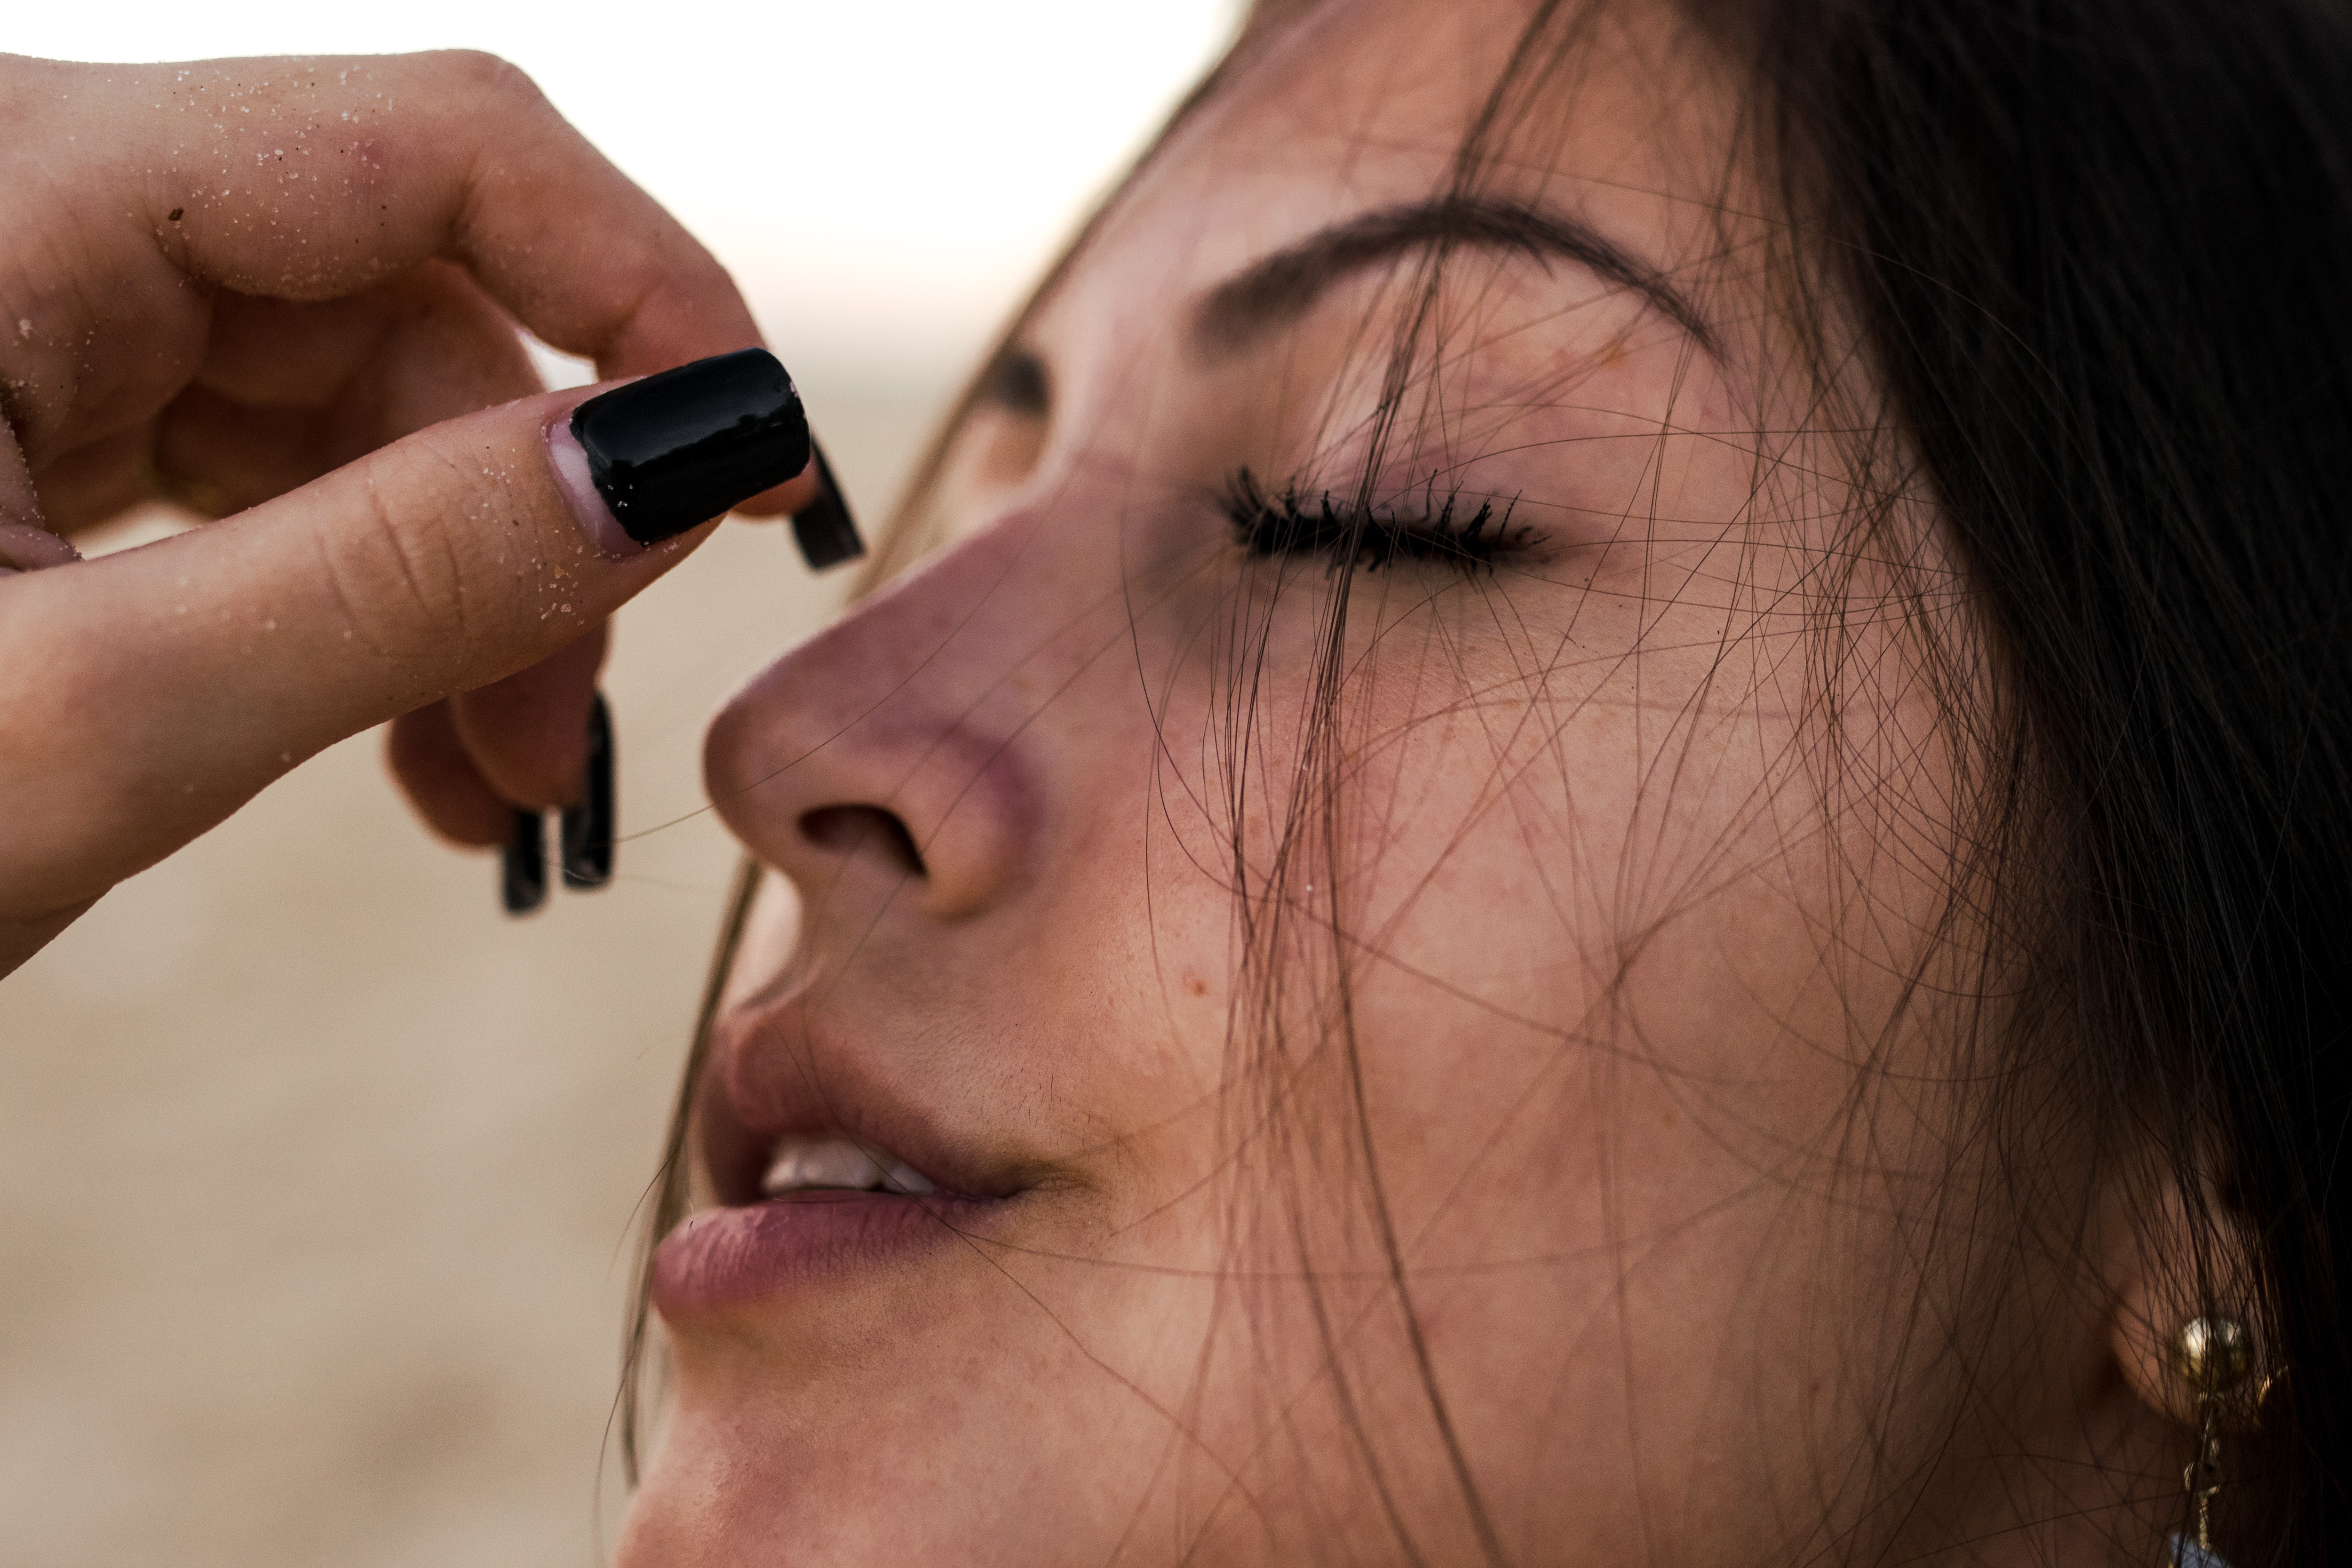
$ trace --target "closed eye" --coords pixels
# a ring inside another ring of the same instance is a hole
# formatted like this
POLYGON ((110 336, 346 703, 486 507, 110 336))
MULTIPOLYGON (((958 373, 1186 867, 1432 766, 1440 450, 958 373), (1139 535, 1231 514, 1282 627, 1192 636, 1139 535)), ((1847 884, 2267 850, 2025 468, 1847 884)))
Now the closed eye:
POLYGON ((1282 559, 1320 554, 1334 573, 1343 568, 1377 571, 1401 563, 1451 566, 1466 574, 1491 573, 1496 564, 1534 552, 1543 536, 1530 526, 1513 522, 1516 499, 1498 505, 1496 499, 1425 493, 1418 514, 1401 514, 1387 506, 1368 509, 1324 492, 1308 497, 1291 485, 1271 492, 1245 468, 1230 477, 1223 502, 1237 544, 1251 557, 1282 559))

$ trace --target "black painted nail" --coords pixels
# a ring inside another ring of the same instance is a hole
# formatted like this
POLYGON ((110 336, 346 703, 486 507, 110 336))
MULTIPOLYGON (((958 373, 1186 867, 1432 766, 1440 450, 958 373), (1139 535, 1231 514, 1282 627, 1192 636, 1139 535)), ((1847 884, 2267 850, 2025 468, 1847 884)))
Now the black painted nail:
POLYGON ((817 571, 865 555, 865 547, 841 489, 821 449, 812 439, 812 450, 823 489, 821 495, 806 508, 792 516, 792 525, 797 544, 809 568, 817 571))
POLYGON ((589 746, 581 798, 562 813, 560 832, 562 875, 566 888, 583 890, 601 888, 609 881, 614 865, 615 813, 614 746, 609 710, 603 694, 595 694, 589 720, 589 746))
POLYGON ((588 458, 591 479, 624 531, 639 544, 649 545, 722 514, 737 504, 796 476, 808 465, 812 444, 800 398, 784 367, 764 349, 749 349, 700 361, 648 376, 591 399, 575 409, 570 427, 588 458))
POLYGON ((543 817, 541 813, 516 808, 511 814, 509 834, 501 854, 501 893, 504 909, 510 915, 527 914, 541 907, 547 890, 543 817))

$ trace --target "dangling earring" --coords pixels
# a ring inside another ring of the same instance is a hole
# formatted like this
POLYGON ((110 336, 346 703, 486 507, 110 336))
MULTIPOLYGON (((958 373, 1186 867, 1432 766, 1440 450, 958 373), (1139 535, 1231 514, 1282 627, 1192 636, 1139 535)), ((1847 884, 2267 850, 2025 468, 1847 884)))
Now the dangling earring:
POLYGON ((2183 1484, 2195 1506, 2195 1538, 2176 1531, 2169 1537, 2170 1568, 2231 1568, 2212 1548, 2210 1537, 2210 1503, 2220 1490, 2220 1424, 2228 1397, 2244 1384, 2253 1370, 2252 1342, 2244 1324, 2226 1317, 2213 1316, 2193 1319, 2176 1331, 2171 1346, 2172 1369, 2196 1392, 2200 1431, 2195 1456, 2183 1470, 2183 1484))

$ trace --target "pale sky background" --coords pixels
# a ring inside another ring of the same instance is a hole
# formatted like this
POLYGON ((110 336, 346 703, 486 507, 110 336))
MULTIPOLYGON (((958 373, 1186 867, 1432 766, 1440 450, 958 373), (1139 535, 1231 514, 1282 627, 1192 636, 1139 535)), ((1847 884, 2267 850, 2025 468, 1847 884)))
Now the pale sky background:
POLYGON ((79 60, 158 60, 289 53, 377 53, 457 47, 485 48, 520 64, 606 154, 671 208, 736 271, 780 351, 825 362, 873 359, 878 379, 929 374, 968 357, 1092 195, 1103 187, 1225 38, 1235 0, 666 0, 640 6, 428 0, 328 5, 248 0, 228 6, 106 0, 97 5, 11 5, 0 43, 9 52, 79 60))

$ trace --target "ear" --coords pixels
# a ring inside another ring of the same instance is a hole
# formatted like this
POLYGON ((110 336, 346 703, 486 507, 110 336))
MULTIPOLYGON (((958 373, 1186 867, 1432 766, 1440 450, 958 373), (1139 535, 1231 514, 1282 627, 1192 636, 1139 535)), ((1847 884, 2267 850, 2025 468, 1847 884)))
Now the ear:
POLYGON ((2234 1319, 2252 1335, 2251 1369, 2231 1394, 2231 1425, 2249 1420, 2264 1377, 2272 1368, 2252 1306, 2258 1300, 2252 1252, 2238 1216, 2222 1203, 2212 1181, 2200 1179, 2192 1198, 2176 1171, 2160 1165, 2128 1185, 2136 1200, 2116 1205, 2118 1218, 2108 1250, 2110 1350, 2127 1384, 2145 1405, 2192 1429, 2200 1423, 2200 1389, 2182 1363, 2182 1331, 2200 1317, 2234 1319))

